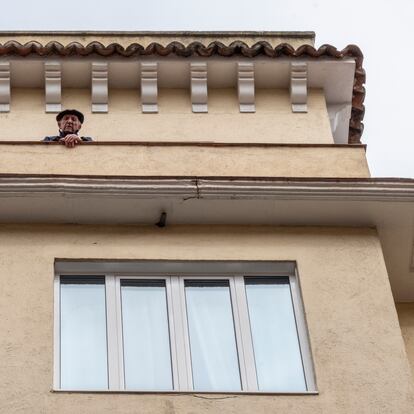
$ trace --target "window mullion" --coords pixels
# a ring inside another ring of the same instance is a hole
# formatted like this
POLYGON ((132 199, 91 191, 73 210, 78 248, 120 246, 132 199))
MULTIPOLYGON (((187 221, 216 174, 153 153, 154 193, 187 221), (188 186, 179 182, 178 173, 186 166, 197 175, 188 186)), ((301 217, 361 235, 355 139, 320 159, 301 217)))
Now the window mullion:
POLYGON ((231 300, 233 315, 234 325, 236 340, 240 373, 242 386, 242 390, 248 389, 248 381, 244 353, 245 355, 244 349, 241 331, 241 324, 239 312, 239 307, 236 289, 235 277, 229 277, 229 283, 231 295, 231 300))
POLYGON ((119 355, 118 332, 117 326, 118 324, 117 316, 116 279, 114 275, 106 275, 105 278, 106 306, 107 328, 107 345, 108 359, 107 357, 108 365, 108 378, 109 390, 121 390, 120 378, 119 355))
POLYGON ((258 391, 258 386, 255 362, 252 338, 248 311, 248 307, 243 276, 234 276, 235 290, 236 294, 235 294, 237 310, 240 326, 241 345, 246 379, 246 386, 245 391, 258 391))
POLYGON ((56 390, 61 388, 60 367, 60 345, 61 341, 60 336, 60 317, 61 313, 60 306, 60 276, 55 275, 54 280, 54 369, 53 386, 55 390, 56 390))
POLYGON ((192 375, 191 368, 190 351, 186 316, 185 309, 185 305, 184 284, 183 279, 177 276, 171 276, 171 283, 172 313, 173 314, 175 335, 175 345, 177 352, 177 356, 178 386, 178 390, 182 391, 191 390, 192 388, 192 375))
POLYGON ((173 384, 173 390, 180 390, 180 375, 179 371, 180 361, 179 362, 180 354, 179 349, 177 349, 177 336, 181 333, 177 332, 177 328, 174 316, 174 302, 173 297, 171 277, 166 277, 166 293, 167 299, 168 321, 169 328, 170 346, 171 362, 172 366, 173 384))
POLYGON ((115 299, 116 325, 117 345, 118 367, 119 389, 124 390, 125 388, 124 360, 123 343, 123 334, 122 311, 121 286, 121 281, 120 277, 115 277, 115 299))

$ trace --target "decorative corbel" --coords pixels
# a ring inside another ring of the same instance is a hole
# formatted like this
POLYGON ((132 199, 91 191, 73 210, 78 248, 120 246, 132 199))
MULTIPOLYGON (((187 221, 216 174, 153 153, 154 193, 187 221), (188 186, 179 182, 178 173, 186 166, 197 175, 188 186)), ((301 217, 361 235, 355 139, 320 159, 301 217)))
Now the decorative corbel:
POLYGON ((141 95, 142 113, 157 113, 158 111, 158 70, 158 64, 155 62, 141 62, 141 95))
POLYGON ((45 76, 45 109, 47 113, 54 113, 62 111, 61 98, 61 66, 59 62, 45 62, 44 66, 45 76))
POLYGON ((307 63, 303 62, 291 62, 291 74, 290 91, 291 99, 292 111, 296 113, 307 113, 307 63))
POLYGON ((240 112, 247 113, 255 113, 255 91, 254 68, 254 64, 251 62, 238 62, 238 93, 240 112))
POLYGON ((108 63, 94 62, 92 65, 92 113, 104 113, 108 112, 108 63))
POLYGON ((10 62, 0 62, 0 112, 10 112, 10 95, 11 97, 10 88, 10 62))
POLYGON ((207 63, 191 63, 190 67, 191 75, 191 90, 192 112, 197 113, 208 113, 208 104, 207 102, 208 98, 207 75, 207 63))

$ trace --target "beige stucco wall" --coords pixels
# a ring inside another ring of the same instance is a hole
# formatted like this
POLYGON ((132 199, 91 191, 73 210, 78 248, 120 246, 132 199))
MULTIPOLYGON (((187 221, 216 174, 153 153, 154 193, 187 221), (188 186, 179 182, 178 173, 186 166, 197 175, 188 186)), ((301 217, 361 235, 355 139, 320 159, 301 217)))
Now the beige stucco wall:
POLYGON ((230 147, 198 146, 96 145, 82 145, 72 150, 58 144, 0 144, 0 173, 49 174, 114 175, 159 176, 235 176, 280 177, 336 177, 361 178, 370 177, 364 147, 286 147, 282 146, 270 147, 230 147))
MULTIPOLYGON (((210 89, 208 97, 209 112, 204 114, 196 114, 191 111, 190 89, 160 89, 159 94, 159 114, 142 114, 138 90, 109 89, 109 114, 91 114, 91 102, 90 89, 63 89, 62 95, 63 108, 77 108, 85 114, 86 121, 82 130, 83 135, 94 137, 98 141, 115 141, 120 140, 143 141, 197 141, 242 142, 303 143, 334 143, 323 90, 310 90, 308 97, 308 113, 292 113, 289 91, 280 89, 260 89, 256 91, 256 113, 240 113, 236 89, 210 89)), ((10 113, 0 113, 0 140, 38 140, 47 135, 53 135, 57 133, 55 114, 45 114, 44 91, 40 89, 12 88, 11 105, 10 113)))
POLYGON ((304 44, 314 45, 314 35, 302 33, 302 36, 290 36, 289 33, 270 34, 260 33, 255 34, 242 32, 229 34, 215 32, 213 35, 190 33, 186 35, 178 32, 167 36, 155 32, 151 35, 145 35, 142 33, 131 33, 115 34, 114 32, 105 34, 97 32, 90 34, 83 32, 61 34, 51 33, 15 33, 11 33, 0 34, 0 43, 6 43, 7 41, 14 40, 24 44, 30 41, 36 41, 44 45, 52 41, 56 41, 64 45, 74 42, 78 42, 84 45, 94 42, 99 42, 106 46, 113 43, 117 43, 125 47, 133 43, 138 43, 145 47, 154 42, 166 45, 173 41, 177 41, 186 45, 192 42, 197 41, 202 43, 206 46, 213 41, 219 41, 227 45, 236 40, 241 40, 250 46, 259 41, 268 41, 273 47, 282 43, 287 43, 296 48, 304 44))
POLYGON ((406 351, 411 364, 411 367, 414 375, 414 303, 397 303, 396 305, 402 334, 405 342, 406 351))
POLYGON ((302 413, 412 414, 413 410, 413 384, 378 238, 374 229, 283 228, 271 227, 172 226, 161 229, 153 227, 101 227, 69 225, 51 226, 1 225, 0 230, 0 382, 0 412, 5 413, 55 414, 76 413, 149 413, 154 414, 193 413, 302 413), (297 260, 319 391, 319 396, 211 395, 162 395, 52 393, 53 345, 53 258, 152 259, 297 260))

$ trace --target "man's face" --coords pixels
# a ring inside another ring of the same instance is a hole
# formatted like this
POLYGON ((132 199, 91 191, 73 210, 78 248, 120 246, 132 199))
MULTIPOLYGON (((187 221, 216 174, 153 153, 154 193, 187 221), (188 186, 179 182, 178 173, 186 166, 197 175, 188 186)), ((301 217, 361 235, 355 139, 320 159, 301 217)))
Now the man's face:
POLYGON ((64 115, 60 121, 58 121, 58 125, 60 130, 66 133, 70 133, 74 134, 78 132, 81 128, 82 125, 76 115, 70 114, 66 114, 68 115, 64 115))

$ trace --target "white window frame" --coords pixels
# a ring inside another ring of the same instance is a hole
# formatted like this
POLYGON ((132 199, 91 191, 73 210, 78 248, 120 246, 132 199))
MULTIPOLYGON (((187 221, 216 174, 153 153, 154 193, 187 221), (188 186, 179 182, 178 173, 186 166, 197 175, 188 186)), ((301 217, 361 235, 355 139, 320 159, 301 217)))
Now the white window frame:
POLYGON ((317 390, 312 357, 296 264, 296 262, 206 261, 78 261, 56 260, 55 265, 54 290, 54 364, 53 389, 57 391, 78 391, 73 389, 65 390, 60 387, 60 276, 79 276, 104 275, 105 281, 108 363, 108 389, 101 392, 174 392, 206 392, 193 389, 190 348, 184 285, 186 280, 228 280, 233 316, 242 391, 229 393, 252 393, 269 394, 258 389, 256 370, 245 287, 245 277, 288 277, 306 385, 307 390, 302 392, 270 392, 270 394, 316 394, 317 390), (121 282, 125 279, 165 280, 170 340, 171 362, 174 389, 169 391, 125 390, 121 306, 121 282))

